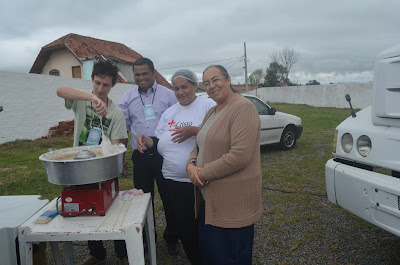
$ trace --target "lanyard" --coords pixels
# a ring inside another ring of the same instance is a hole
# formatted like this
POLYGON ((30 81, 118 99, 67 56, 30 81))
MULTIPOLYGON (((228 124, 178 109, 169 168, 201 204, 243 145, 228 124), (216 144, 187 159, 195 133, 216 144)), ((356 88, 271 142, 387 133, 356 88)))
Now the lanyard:
MULTIPOLYGON (((145 106, 145 105, 141 96, 141 92, 139 87, 138 86, 138 90, 141 101, 143 106, 145 106)), ((156 84, 156 89, 154 89, 154 92, 152 102, 151 104, 153 105, 154 100, 156 92, 156 90, 158 86, 158 84, 156 84)))

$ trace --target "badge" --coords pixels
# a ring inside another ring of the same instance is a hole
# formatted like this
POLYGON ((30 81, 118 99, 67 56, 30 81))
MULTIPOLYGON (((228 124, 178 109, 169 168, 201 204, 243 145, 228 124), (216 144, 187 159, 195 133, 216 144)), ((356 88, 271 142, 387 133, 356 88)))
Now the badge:
POLYGON ((86 145, 98 145, 100 141, 102 133, 101 129, 96 127, 93 127, 89 132, 89 133, 86 145))
POLYGON ((144 106, 144 111, 145 121, 151 121, 156 120, 155 112, 154 107, 152 104, 150 105, 148 105, 144 106))

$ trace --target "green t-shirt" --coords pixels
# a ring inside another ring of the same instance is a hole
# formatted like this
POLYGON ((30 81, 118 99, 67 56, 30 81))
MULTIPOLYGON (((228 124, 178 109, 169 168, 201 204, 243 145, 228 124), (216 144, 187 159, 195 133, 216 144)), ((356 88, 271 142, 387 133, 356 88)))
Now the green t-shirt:
MULTIPOLYGON (((81 145, 86 145, 87 138, 90 130, 93 126, 101 129, 100 119, 96 112, 89 101, 71 100, 65 100, 65 107, 68 109, 73 109, 75 115, 74 128, 74 147, 81 145)), ((125 117, 123 113, 119 107, 113 102, 112 102, 108 109, 106 116, 102 116, 102 122, 104 133, 111 141, 117 139, 123 139, 128 138, 126 127, 125 117)))

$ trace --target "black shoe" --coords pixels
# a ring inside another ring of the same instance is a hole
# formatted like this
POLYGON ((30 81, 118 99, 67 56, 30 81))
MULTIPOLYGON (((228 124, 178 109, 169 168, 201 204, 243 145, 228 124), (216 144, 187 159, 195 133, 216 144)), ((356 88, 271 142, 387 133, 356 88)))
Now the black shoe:
POLYGON ((179 245, 176 241, 175 243, 167 243, 167 246, 169 255, 176 255, 178 254, 180 250, 179 245))

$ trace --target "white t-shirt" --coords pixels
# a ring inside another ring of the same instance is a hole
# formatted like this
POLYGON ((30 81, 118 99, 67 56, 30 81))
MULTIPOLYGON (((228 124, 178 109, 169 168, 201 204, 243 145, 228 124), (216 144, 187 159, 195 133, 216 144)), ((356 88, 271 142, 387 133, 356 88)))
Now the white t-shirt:
POLYGON ((175 131, 175 127, 190 126, 200 126, 208 110, 217 104, 213 100, 206 97, 197 97, 192 103, 186 106, 182 106, 179 102, 168 108, 162 115, 155 131, 155 135, 159 140, 157 148, 159 153, 164 158, 163 162, 162 171, 164 178, 182 182, 191 182, 186 171, 186 167, 188 158, 195 145, 195 136, 193 136, 181 143, 173 143, 171 134, 175 131))

